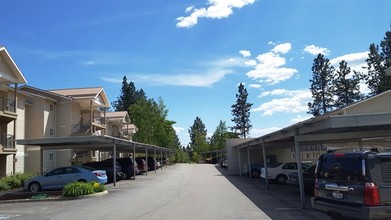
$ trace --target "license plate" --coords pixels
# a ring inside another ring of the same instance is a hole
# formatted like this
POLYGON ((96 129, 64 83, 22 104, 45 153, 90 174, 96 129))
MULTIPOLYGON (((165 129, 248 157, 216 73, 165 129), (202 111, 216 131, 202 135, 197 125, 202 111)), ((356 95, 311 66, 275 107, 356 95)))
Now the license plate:
POLYGON ((333 191, 332 193, 332 197, 336 199, 343 199, 343 193, 342 193, 338 191, 333 191))

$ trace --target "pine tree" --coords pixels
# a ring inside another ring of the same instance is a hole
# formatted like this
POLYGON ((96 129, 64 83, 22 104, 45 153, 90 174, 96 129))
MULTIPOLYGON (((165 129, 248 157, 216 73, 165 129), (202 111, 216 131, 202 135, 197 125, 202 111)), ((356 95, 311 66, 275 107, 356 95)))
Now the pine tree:
POLYGON ((115 111, 128 111, 129 115, 130 114, 129 109, 130 106, 136 103, 137 100, 144 99, 146 100, 147 98, 143 90, 136 90, 135 86, 133 82, 128 82, 126 76, 124 76, 123 79, 120 96, 117 99, 117 101, 112 102, 112 106, 114 107, 115 111))
POLYGON ((339 69, 337 69, 333 85, 335 86, 334 95, 336 97, 335 104, 335 108, 341 108, 349 105, 363 99, 363 96, 360 91, 360 86, 359 84, 361 79, 361 75, 359 72, 353 71, 353 75, 351 72, 351 68, 347 66, 347 62, 343 60, 339 64, 339 69))
POLYGON ((334 67, 330 63, 329 59, 325 58, 323 54, 319 54, 314 60, 313 67, 312 65, 313 78, 310 80, 311 84, 310 90, 312 94, 313 100, 312 104, 310 101, 308 104, 309 109, 308 113, 309 113, 315 116, 318 116, 332 110, 334 105, 333 96, 334 89, 333 85, 334 73, 334 67))
POLYGON ((209 150, 209 146, 206 140, 207 140, 207 131, 204 124, 201 119, 197 116, 193 124, 188 131, 188 132, 190 136, 190 146, 194 152, 202 152, 207 151, 209 150))
POLYGON ((230 120, 236 124, 230 129, 234 132, 245 139, 247 135, 252 127, 250 120, 250 111, 251 107, 253 104, 252 103, 248 103, 247 100, 248 95, 247 91, 242 83, 241 82, 238 88, 238 94, 236 94, 237 102, 231 106, 233 119, 230 120))
POLYGON ((379 46, 374 44, 375 43, 370 44, 368 58, 366 61, 368 65, 368 74, 365 78, 368 88, 372 91, 369 95, 373 96, 381 93, 390 89, 391 89, 391 77, 385 73, 385 69, 390 68, 391 66, 391 31, 387 31, 383 40, 381 41, 380 46, 381 50, 379 50, 379 46))

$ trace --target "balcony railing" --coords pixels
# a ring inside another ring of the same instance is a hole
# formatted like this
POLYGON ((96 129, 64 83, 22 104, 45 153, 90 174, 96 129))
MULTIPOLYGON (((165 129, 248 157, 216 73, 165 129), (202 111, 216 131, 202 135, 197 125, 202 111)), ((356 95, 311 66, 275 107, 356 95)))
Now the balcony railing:
POLYGON ((5 97, 0 97, 0 111, 16 112, 15 111, 15 101, 16 100, 12 99, 5 97))
POLYGON ((2 133, 0 133, 0 142, 3 147, 3 148, 8 149, 13 149, 15 148, 14 135, 2 133))

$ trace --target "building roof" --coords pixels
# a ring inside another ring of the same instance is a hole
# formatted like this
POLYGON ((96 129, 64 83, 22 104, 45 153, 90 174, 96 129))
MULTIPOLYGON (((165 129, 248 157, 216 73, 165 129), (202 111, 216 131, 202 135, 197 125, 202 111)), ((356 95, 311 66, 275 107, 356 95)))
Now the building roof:
POLYGON ((48 91, 69 97, 70 97, 76 100, 82 100, 80 101, 87 100, 95 100, 96 102, 100 102, 99 104, 105 107, 110 107, 110 104, 105 92, 103 88, 101 87, 92 87, 90 88, 77 88, 57 89, 50 90, 48 91))
POLYGON ((5 84, 12 83, 17 83, 22 84, 27 83, 27 81, 8 52, 5 47, 1 46, 0 47, 0 62, 4 62, 5 65, 0 65, 0 82, 5 84))

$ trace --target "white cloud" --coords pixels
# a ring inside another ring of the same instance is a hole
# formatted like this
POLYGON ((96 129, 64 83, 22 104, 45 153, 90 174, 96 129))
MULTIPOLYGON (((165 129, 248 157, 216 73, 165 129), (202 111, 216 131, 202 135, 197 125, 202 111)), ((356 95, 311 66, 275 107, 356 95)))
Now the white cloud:
POLYGON ((209 70, 204 73, 197 73, 169 75, 163 74, 131 74, 132 80, 139 83, 143 83, 155 85, 164 85, 183 86, 202 87, 206 87, 210 86, 224 78, 228 74, 232 73, 232 71, 227 69, 217 69, 215 70, 209 70))
POLYGON ((302 115, 298 115, 295 117, 291 119, 291 123, 294 124, 301 122, 308 119, 312 117, 312 115, 308 115, 310 114, 304 116, 302 115))
POLYGON ((330 64, 334 66, 336 69, 339 68, 339 64, 342 60, 346 61, 349 67, 353 70, 359 71, 361 72, 366 71, 366 68, 361 68, 363 67, 367 67, 367 64, 365 60, 368 58, 368 51, 363 52, 353 53, 352 53, 337 57, 330 60, 330 64))
POLYGON ((252 137, 259 137, 273 132, 282 129, 278 127, 271 127, 269 128, 252 128, 250 131, 251 138, 252 137))
MULTIPOLYGON (((294 74, 298 72, 297 69, 284 67, 286 64, 286 59, 279 54, 285 54, 289 52, 291 48, 291 43, 285 43, 281 44, 275 46, 271 51, 263 54, 258 55, 256 59, 257 59, 258 63, 256 64, 254 69, 246 73, 248 77, 259 82, 265 82, 271 85, 276 84, 280 82, 291 78, 294 74)), ((246 65, 251 64, 247 62, 246 65)), ((250 63, 254 65, 254 62, 250 63)))
POLYGON ((240 50, 239 52, 243 57, 247 57, 251 56, 251 52, 247 50, 240 50))
POLYGON ((309 46, 305 46, 304 51, 311 54, 315 56, 319 54, 320 53, 324 55, 327 55, 331 52, 326 48, 322 48, 318 46, 314 45, 307 45, 309 46))
POLYGON ((122 83, 123 81, 123 79, 121 78, 113 78, 105 77, 101 77, 101 81, 102 79, 103 81, 117 84, 118 83, 122 83))
POLYGON ((257 61, 255 60, 248 60, 247 62, 246 60, 244 64, 247 66, 256 66, 257 65, 257 61))
POLYGON ((182 127, 174 126, 173 126, 173 128, 175 131, 178 136, 182 131, 186 130, 182 127))
POLYGON ((277 53, 285 54, 289 52, 291 49, 291 44, 289 43, 282 43, 284 44, 280 44, 276 46, 272 49, 272 52, 277 53))
POLYGON ((179 28, 189 28, 197 24, 199 18, 203 18, 220 19, 229 17, 233 12, 233 8, 241 8, 247 5, 251 4, 255 2, 255 0, 208 0, 208 6, 203 8, 196 8, 193 6, 186 8, 185 12, 191 15, 186 16, 182 16, 177 18, 177 22, 176 26, 179 28))
POLYGON ((291 90, 280 89, 267 92, 263 92, 259 97, 272 96, 283 96, 280 98, 275 98, 267 102, 262 103, 261 105, 251 111, 255 112, 263 112, 262 115, 265 116, 270 116, 277 112, 290 113, 296 113, 307 112, 308 108, 307 103, 312 100, 312 96, 309 90, 291 90))
POLYGON ((256 89, 261 88, 261 85, 259 84, 249 84, 250 89, 251 88, 255 88, 256 89))

